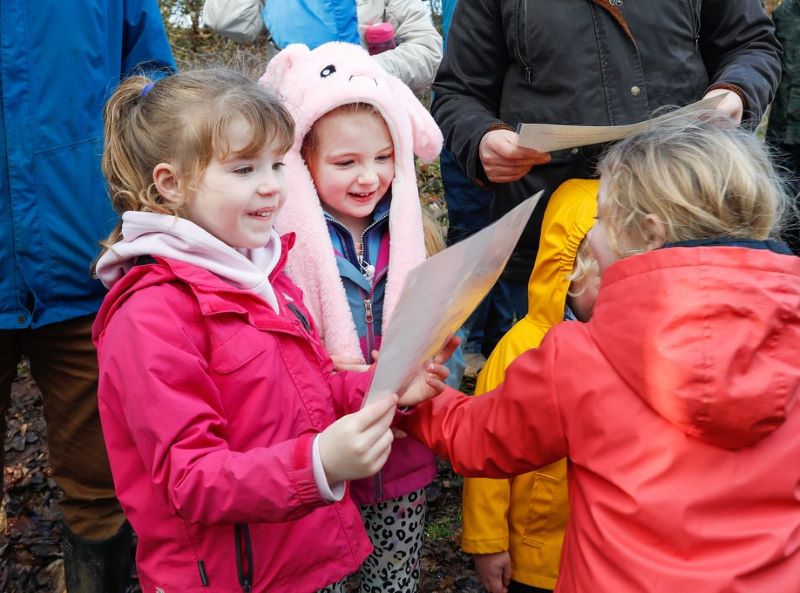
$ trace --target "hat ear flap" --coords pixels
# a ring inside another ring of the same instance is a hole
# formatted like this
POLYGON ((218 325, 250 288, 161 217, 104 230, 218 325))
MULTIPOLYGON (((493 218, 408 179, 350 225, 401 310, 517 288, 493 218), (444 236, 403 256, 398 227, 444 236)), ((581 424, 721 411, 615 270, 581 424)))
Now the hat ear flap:
POLYGON ((415 155, 425 161, 431 161, 440 155, 443 139, 441 131, 429 112, 406 85, 394 77, 387 77, 392 91, 399 100, 405 111, 411 124, 413 140, 413 148, 415 155))
POLYGON ((309 48, 303 44, 290 44, 276 55, 267 65, 265 72, 259 80, 259 84, 273 88, 277 88, 281 86, 285 77, 294 67, 298 66, 301 62, 310 52, 309 48))

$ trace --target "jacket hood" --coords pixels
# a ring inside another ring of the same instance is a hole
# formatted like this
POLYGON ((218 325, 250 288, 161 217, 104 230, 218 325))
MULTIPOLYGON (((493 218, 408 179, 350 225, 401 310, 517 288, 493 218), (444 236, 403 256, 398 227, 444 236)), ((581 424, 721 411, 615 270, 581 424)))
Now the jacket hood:
POLYGON ((122 238, 99 258, 95 273, 107 289, 111 288, 133 267, 139 257, 164 257, 188 263, 207 270, 239 288, 257 294, 265 300, 276 313, 280 310, 270 280, 270 274, 279 262, 282 250, 280 238, 273 229, 271 239, 264 248, 253 250, 238 250, 229 246, 189 220, 170 215, 148 212, 126 211, 122 216, 122 238))
POLYGON ((573 271, 579 246, 594 223, 597 207, 598 180, 580 179, 570 179, 559 186, 549 199, 544 216, 537 258, 528 285, 528 318, 539 326, 548 329, 563 320, 567 294, 570 284, 568 277, 573 271))
POLYGON ((733 450, 752 446, 780 427, 797 401, 800 380, 800 258, 752 248, 718 246, 666 248, 624 259, 605 270, 589 330, 599 347, 615 370, 658 414, 688 434, 719 447, 733 450))
POLYGON ((390 190, 392 195, 389 225, 390 243, 390 264, 385 293, 383 323, 385 329, 409 271, 425 259, 421 213, 414 162, 414 154, 427 161, 436 158, 441 150, 442 136, 434 120, 407 86, 385 70, 359 45, 335 42, 324 44, 313 50, 301 44, 289 45, 270 61, 260 83, 277 94, 288 108, 296 123, 294 143, 285 160, 289 197, 276 221, 276 228, 283 232, 291 231, 297 233, 297 243, 289 258, 287 270, 304 292, 306 304, 319 325, 326 349, 333 354, 362 358, 357 333, 338 272, 332 246, 314 183, 300 153, 303 139, 319 118, 336 107, 355 102, 369 103, 377 109, 387 123, 394 144, 395 174, 390 190))

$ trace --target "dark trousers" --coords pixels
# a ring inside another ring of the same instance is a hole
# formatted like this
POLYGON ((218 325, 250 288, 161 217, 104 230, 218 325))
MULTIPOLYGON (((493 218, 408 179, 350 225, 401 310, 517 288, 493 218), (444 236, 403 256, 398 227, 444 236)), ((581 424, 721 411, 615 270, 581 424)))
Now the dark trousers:
POLYGON ((523 584, 512 580, 509 585, 508 589, 508 593, 552 593, 552 590, 535 587, 523 584))
MULTIPOLYGON (((511 327, 514 321, 525 315, 527 311, 527 283, 515 282, 502 277, 464 324, 464 328, 468 334, 467 341, 462 347, 465 353, 474 352, 482 352, 487 358, 502 337, 511 327)), ((451 245, 472 235, 494 222, 490 214, 490 205, 493 193, 475 186, 464 174, 448 151, 444 150, 440 156, 440 165, 449 222, 447 244, 451 245)))
MULTIPOLYGON (((123 524, 124 516, 115 495, 97 408, 97 355, 91 340, 92 315, 34 329, 0 330, 0 434, 5 438, 6 428, 5 414, 10 400, 11 385, 17 374, 17 366, 23 355, 29 359, 31 374, 43 394, 43 408, 46 421, 50 463, 55 480, 64 493, 60 506, 65 524, 77 535, 87 539, 102 540, 114 536, 123 524)), ((4 448, 0 447, 0 468, 4 460, 4 448)))

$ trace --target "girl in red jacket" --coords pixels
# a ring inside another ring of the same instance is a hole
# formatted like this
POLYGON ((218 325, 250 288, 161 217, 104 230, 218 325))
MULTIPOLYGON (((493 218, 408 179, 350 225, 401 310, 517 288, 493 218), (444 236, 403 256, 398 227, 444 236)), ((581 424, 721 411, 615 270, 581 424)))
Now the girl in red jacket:
MULTIPOLYGON (((378 472, 390 452, 396 398, 390 397, 359 410, 370 376, 364 373, 334 372, 299 290, 282 270, 294 237, 279 237, 271 227, 286 198, 282 159, 295 134, 291 116, 265 91, 238 74, 225 71, 186 72, 155 82, 137 76, 122 83, 106 106, 103 168, 115 208, 123 217, 95 268, 109 290, 93 328, 100 364, 99 407, 117 494, 138 537, 137 564, 142 590, 167 593, 211 591, 313 592, 353 572, 371 551, 358 512, 346 494, 344 482, 378 472)), ((442 388, 445 367, 432 365, 427 381, 416 384, 407 397, 442 388)))
POLYGON ((504 385, 478 399, 452 391, 421 405, 403 419, 403 428, 452 461, 455 470, 467 476, 510 477, 568 457, 570 515, 556 592, 766 593, 797 590, 800 571, 800 358, 800 261, 776 238, 785 196, 764 147, 754 136, 711 117, 704 122, 680 120, 620 141, 602 160, 597 222, 588 237, 604 275, 590 322, 564 322, 551 329, 539 348, 523 353, 508 369, 504 385))

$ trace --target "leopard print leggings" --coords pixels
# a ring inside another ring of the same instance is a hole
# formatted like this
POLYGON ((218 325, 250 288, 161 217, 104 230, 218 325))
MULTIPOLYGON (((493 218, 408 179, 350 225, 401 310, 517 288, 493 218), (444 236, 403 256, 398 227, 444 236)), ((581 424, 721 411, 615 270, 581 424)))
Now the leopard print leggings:
MULTIPOLYGON (((375 549, 358 571, 359 593, 416 593, 418 589, 420 570, 420 557, 425 523, 426 503, 425 488, 387 501, 371 505, 363 505, 360 509, 366 530, 375 549)), ((318 591, 318 593, 344 593, 348 590, 345 579, 318 591)))

